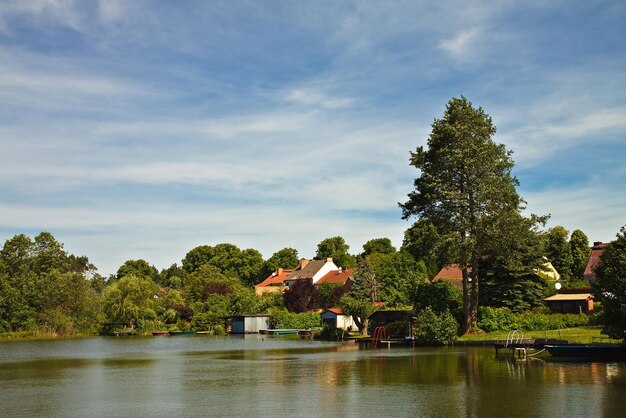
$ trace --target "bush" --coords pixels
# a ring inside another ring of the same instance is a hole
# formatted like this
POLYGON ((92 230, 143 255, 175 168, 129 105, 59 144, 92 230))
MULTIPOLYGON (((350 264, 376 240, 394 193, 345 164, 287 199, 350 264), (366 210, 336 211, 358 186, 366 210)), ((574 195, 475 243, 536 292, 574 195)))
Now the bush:
POLYGON ((514 328, 513 325, 515 321, 514 315, 509 308, 502 308, 480 307, 478 313, 478 319, 477 326, 482 330, 486 332, 491 332, 503 330, 510 330, 514 328))
POLYGON ((497 308, 483 307, 479 309, 478 327, 486 332, 503 331, 509 331, 513 329, 518 329, 528 331, 550 330, 561 328, 568 328, 586 325, 590 323, 590 317, 584 314, 567 314, 551 313, 545 308, 538 308, 534 310, 526 311, 516 314, 512 313, 508 308, 497 308))
POLYGON ((429 307, 417 313, 415 320, 415 338, 417 343, 421 345, 445 345, 450 343, 456 339, 457 333, 459 326, 457 322, 452 315, 447 311, 437 314, 429 307))
POLYGON ((320 327, 321 319, 320 315, 316 313, 291 313, 284 309, 275 308, 270 310, 270 327, 278 329, 305 329, 318 328, 320 327))
POLYGON ((319 335, 319 339, 326 340, 341 340, 343 336, 343 331, 342 329, 333 327, 327 324, 325 324, 321 331, 319 335))

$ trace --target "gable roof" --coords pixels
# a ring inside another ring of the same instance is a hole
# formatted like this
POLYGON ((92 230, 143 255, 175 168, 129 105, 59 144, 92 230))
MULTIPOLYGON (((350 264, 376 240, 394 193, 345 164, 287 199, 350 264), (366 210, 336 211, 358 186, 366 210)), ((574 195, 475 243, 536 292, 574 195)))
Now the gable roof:
POLYGON ((445 282, 458 288, 462 290, 463 288, 462 275, 462 271, 459 264, 450 264, 443 267, 437 275, 433 278, 432 282, 445 282))
POLYGON ((278 271, 274 272, 269 276, 262 282, 255 286, 261 287, 274 286, 278 286, 283 285, 284 280, 294 271, 291 269, 279 269, 278 271))
POLYGON ((543 300, 547 301, 564 301, 583 300, 594 299, 593 295, 589 293, 578 293, 574 294, 558 294, 548 297, 543 300))
POLYGON ((325 283, 340 284, 344 284, 348 280, 350 280, 353 273, 353 269, 347 269, 345 270, 333 270, 329 272, 321 278, 315 283, 316 285, 325 283))
POLYGON ((328 261, 326 258, 321 260, 311 260, 306 263, 303 267, 299 267, 295 270, 293 270, 289 276, 284 280, 314 279, 313 278, 319 271, 328 261))
POLYGON ((443 279, 457 279, 462 280, 462 271, 459 264, 450 264, 445 266, 438 272, 433 281, 437 281, 443 279))
POLYGON ((343 312, 341 308, 330 308, 328 309, 327 309, 323 312, 329 312, 333 313, 337 315, 343 315, 343 312))
POLYGON ((608 245, 608 244, 600 242, 594 242, 594 244, 591 248, 591 252, 590 257, 584 272, 583 277, 588 280, 595 280, 595 274, 593 270, 599 261, 600 257, 604 250, 608 245))

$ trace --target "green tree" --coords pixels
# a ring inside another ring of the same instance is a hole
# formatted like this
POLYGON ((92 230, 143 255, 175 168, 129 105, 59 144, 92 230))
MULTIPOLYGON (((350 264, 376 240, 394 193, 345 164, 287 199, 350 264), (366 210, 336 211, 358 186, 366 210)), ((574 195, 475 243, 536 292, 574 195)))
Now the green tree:
POLYGON ((339 300, 339 306, 346 315, 351 315, 357 327, 362 335, 367 335, 368 322, 368 318, 375 310, 374 303, 379 301, 383 287, 382 283, 376 275, 373 264, 367 259, 360 261, 353 275, 353 282, 348 293, 344 294, 339 300))
POLYGON ((547 219, 534 216, 527 218, 519 214, 512 214, 511 216, 500 218, 496 224, 487 247, 486 255, 479 260, 479 266, 482 277, 482 285, 480 291, 480 301, 482 305, 494 307, 506 307, 515 312, 526 310, 543 304, 547 284, 540 274, 544 268, 543 247, 542 238, 539 232, 539 227, 543 225, 547 219))
POLYGON ((417 312, 415 320, 415 338, 417 343, 423 345, 446 345, 452 342, 456 339, 458 324, 452 315, 447 311, 440 313, 436 313, 429 307, 421 311, 417 312))
POLYGON ((411 155, 411 164, 421 172, 414 182, 415 190, 408 195, 408 201, 401 205, 404 220, 414 216, 433 224, 439 236, 454 237, 451 243, 456 262, 461 266, 463 278, 464 321, 461 330, 473 332, 476 328, 480 282, 479 260, 484 254, 486 245, 490 239, 489 235, 498 218, 510 216, 520 211, 522 202, 516 190, 519 183, 511 173, 514 163, 504 144, 496 144, 492 138, 496 131, 491 119, 482 108, 476 108, 464 97, 452 99, 447 105, 443 118, 434 120, 426 151, 421 145, 411 155))
POLYGON ((363 246, 363 252, 360 256, 363 258, 375 253, 384 254, 391 254, 396 252, 396 248, 392 244, 389 238, 383 237, 385 238, 378 238, 372 239, 366 242, 363 246))
POLYGON ((209 264, 218 268, 224 275, 239 279, 245 284, 251 286, 258 282, 261 276, 264 262, 261 253, 253 249, 240 250, 236 245, 228 243, 221 243, 213 247, 204 245, 195 248, 188 252, 182 261, 183 267, 188 273, 192 273, 199 269, 202 265, 209 264))
POLYGON ((356 263, 355 257, 349 254, 349 246, 341 236, 336 236, 334 237, 326 238, 319 243, 317 247, 316 259, 332 258, 336 265, 345 268, 351 268, 355 267, 356 263))
POLYGON ((626 339, 626 224, 620 230, 615 240, 608 244, 600 257, 599 263, 595 266, 595 273, 596 277, 595 290, 596 298, 601 301, 604 308, 604 316, 606 328, 605 331, 611 338, 622 339, 626 339))
POLYGON ((380 293, 377 301, 383 301, 387 307, 401 307, 409 304, 411 290, 417 282, 422 282, 426 280, 427 274, 424 264, 417 263, 410 254, 403 252, 397 252, 393 253, 374 253, 367 257, 366 260, 372 272, 380 283, 382 291, 380 293))
POLYGON ((408 253, 417 261, 423 261, 427 269, 427 274, 429 278, 433 279, 441 269, 455 259, 456 255, 454 255, 456 235, 441 236, 433 224, 423 217, 417 221, 409 228, 405 232, 401 251, 408 253))
POLYGON ((439 315, 445 312, 449 312, 458 320, 463 319, 463 308, 462 293, 459 289, 448 283, 442 282, 437 282, 431 283, 423 282, 415 285, 411 291, 411 302, 416 312, 422 311, 428 308, 439 315))
POLYGON ((126 276, 132 275, 143 278, 148 278, 154 281, 158 278, 158 270, 153 266, 143 259, 137 260, 128 260, 118 268, 116 275, 118 280, 126 276))
POLYGON ((568 239, 569 233, 563 226, 556 226, 550 229, 549 229, 545 236, 545 251, 548 258, 563 280, 570 280, 572 277, 571 267, 573 264, 571 249, 568 239))
POLYGON ((578 280, 583 280, 584 276, 584 272, 590 256, 591 250, 588 238, 581 229, 577 229, 572 232, 569 243, 572 257, 572 268, 571 266, 572 277, 578 280))
POLYGON ((363 336, 367 336, 368 320, 369 316, 376 310, 373 304, 368 300, 359 299, 353 296, 349 293, 342 296, 339 301, 339 306, 345 315, 352 316, 355 324, 363 336))
POLYGON ((149 277, 140 277, 132 275, 128 275, 113 283, 104 290, 103 305, 103 312, 108 323, 111 324, 133 328, 137 325, 140 320, 146 317, 155 307, 155 302, 154 295, 158 289, 155 283, 149 277))
POLYGON ((271 274, 276 271, 280 268, 291 269, 295 269, 298 265, 299 260, 298 257, 298 253, 296 249, 287 247, 280 250, 274 253, 264 264, 262 277, 263 279, 267 277, 271 274))

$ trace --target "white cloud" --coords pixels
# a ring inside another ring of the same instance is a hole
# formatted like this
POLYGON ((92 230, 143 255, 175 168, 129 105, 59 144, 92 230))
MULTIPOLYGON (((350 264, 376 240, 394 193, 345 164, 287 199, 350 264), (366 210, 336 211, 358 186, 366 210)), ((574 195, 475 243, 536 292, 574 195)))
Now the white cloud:
POLYGON ((450 38, 441 40, 438 44, 438 47, 446 52, 456 59, 466 59, 476 54, 476 47, 481 37, 482 33, 480 29, 476 28, 465 30, 458 33, 454 36, 450 38))
POLYGON ((309 106, 318 106, 325 109, 337 109, 349 107, 354 103, 353 99, 345 97, 337 97, 331 96, 313 88, 301 88, 297 89, 293 89, 285 94, 285 100, 292 103, 309 106))

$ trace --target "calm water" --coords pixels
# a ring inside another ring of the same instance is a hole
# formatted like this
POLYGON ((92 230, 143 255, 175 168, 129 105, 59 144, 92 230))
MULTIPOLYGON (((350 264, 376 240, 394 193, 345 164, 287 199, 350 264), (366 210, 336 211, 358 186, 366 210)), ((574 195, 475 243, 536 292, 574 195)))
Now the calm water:
POLYGON ((123 416, 417 416, 447 417, 540 416, 626 417, 626 363, 556 363, 538 359, 525 361, 496 357, 493 348, 434 348, 361 350, 353 343, 327 343, 279 337, 222 337, 191 336, 185 337, 108 338, 104 337, 70 340, 0 343, 0 416, 62 416, 66 417, 123 416))

